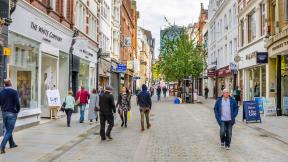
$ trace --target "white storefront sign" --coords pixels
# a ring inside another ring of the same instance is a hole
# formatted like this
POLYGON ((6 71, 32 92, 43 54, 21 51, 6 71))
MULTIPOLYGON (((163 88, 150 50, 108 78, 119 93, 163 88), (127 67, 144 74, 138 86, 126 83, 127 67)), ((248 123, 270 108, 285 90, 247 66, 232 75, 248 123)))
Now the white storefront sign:
POLYGON ((17 9, 13 15, 12 14, 13 23, 9 26, 9 30, 39 42, 47 44, 56 47, 60 50, 67 53, 69 52, 70 47, 72 39, 72 31, 71 31, 63 26, 59 23, 54 22, 49 18, 42 13, 41 13, 35 9, 24 2, 18 2, 17 9))
POLYGON ((89 47, 89 44, 87 39, 85 38, 78 38, 77 37, 76 42, 73 47, 74 48, 73 53, 75 55, 81 58, 82 59, 84 59, 88 61, 96 63, 97 61, 97 52, 89 47))

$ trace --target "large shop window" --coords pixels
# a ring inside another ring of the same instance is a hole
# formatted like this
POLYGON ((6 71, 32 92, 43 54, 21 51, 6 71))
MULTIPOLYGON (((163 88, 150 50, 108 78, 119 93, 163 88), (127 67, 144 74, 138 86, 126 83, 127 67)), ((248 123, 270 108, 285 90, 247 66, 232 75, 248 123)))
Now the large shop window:
POLYGON ((58 58, 48 54, 44 53, 42 53, 42 63, 41 82, 41 103, 43 108, 47 108, 48 106, 48 102, 46 92, 48 90, 57 89, 57 68, 58 58))
POLYGON ((248 99, 250 100, 254 100, 254 97, 265 97, 266 95, 266 67, 264 66, 260 66, 262 67, 257 67, 249 69, 248 72, 248 76, 249 80, 248 85, 248 99))
POLYGON ((9 35, 9 44, 12 48, 12 55, 8 59, 8 77, 11 79, 13 88, 17 89, 19 96, 21 107, 23 109, 38 108, 38 73, 39 47, 38 43, 27 38, 15 34, 11 32, 9 35))
POLYGON ((282 101, 283 113, 286 115, 288 115, 288 90, 287 92, 288 86, 288 55, 284 55, 286 56, 282 56, 281 65, 281 83, 282 83, 281 87, 282 91, 281 90, 282 94, 281 94, 282 99, 283 103, 282 101))

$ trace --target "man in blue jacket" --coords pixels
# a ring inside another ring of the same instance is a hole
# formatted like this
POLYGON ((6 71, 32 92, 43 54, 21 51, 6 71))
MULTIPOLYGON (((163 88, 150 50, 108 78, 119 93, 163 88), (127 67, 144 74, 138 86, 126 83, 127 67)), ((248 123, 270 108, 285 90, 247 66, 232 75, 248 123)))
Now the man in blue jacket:
POLYGON ((232 136, 232 128, 235 123, 235 119, 238 113, 238 106, 236 100, 231 97, 230 96, 229 92, 227 89, 223 89, 223 96, 218 98, 216 102, 214 107, 215 117, 220 127, 220 132, 221 146, 226 148, 228 150, 230 149, 230 145, 232 136))
POLYGON ((10 148, 14 148, 17 147, 17 146, 14 141, 12 135, 15 125, 18 113, 19 113, 20 109, 20 105, 18 92, 12 88, 12 85, 10 80, 9 79, 4 81, 5 87, 0 93, 0 104, 3 118, 3 122, 5 130, 3 138, 1 145, 1 154, 4 154, 5 152, 5 148, 8 141, 9 141, 10 147, 10 148))
POLYGON ((151 96, 149 92, 147 91, 147 87, 144 83, 142 86, 142 90, 137 96, 137 103, 140 107, 141 119, 141 131, 142 131, 146 130, 144 128, 144 114, 146 118, 147 129, 148 129, 152 126, 151 125, 149 121, 149 113, 151 110, 152 105, 151 96))

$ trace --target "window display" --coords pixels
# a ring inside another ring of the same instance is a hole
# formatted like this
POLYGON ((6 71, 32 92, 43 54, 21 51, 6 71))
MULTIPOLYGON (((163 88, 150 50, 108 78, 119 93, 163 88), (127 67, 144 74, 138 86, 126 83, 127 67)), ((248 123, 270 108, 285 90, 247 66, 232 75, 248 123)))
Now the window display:
POLYGON ((9 35, 9 44, 12 49, 12 54, 8 60, 8 73, 11 80, 13 88, 17 89, 19 96, 21 107, 22 109, 37 108, 38 106, 38 74, 39 44, 36 42, 11 32, 9 35))

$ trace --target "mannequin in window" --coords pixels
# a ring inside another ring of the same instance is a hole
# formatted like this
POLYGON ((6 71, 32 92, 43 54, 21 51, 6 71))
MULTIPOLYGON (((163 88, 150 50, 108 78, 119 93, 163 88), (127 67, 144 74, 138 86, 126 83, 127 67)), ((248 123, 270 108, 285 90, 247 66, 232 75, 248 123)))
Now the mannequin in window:
POLYGON ((257 81, 254 87, 254 97, 260 97, 260 87, 258 82, 257 81))

